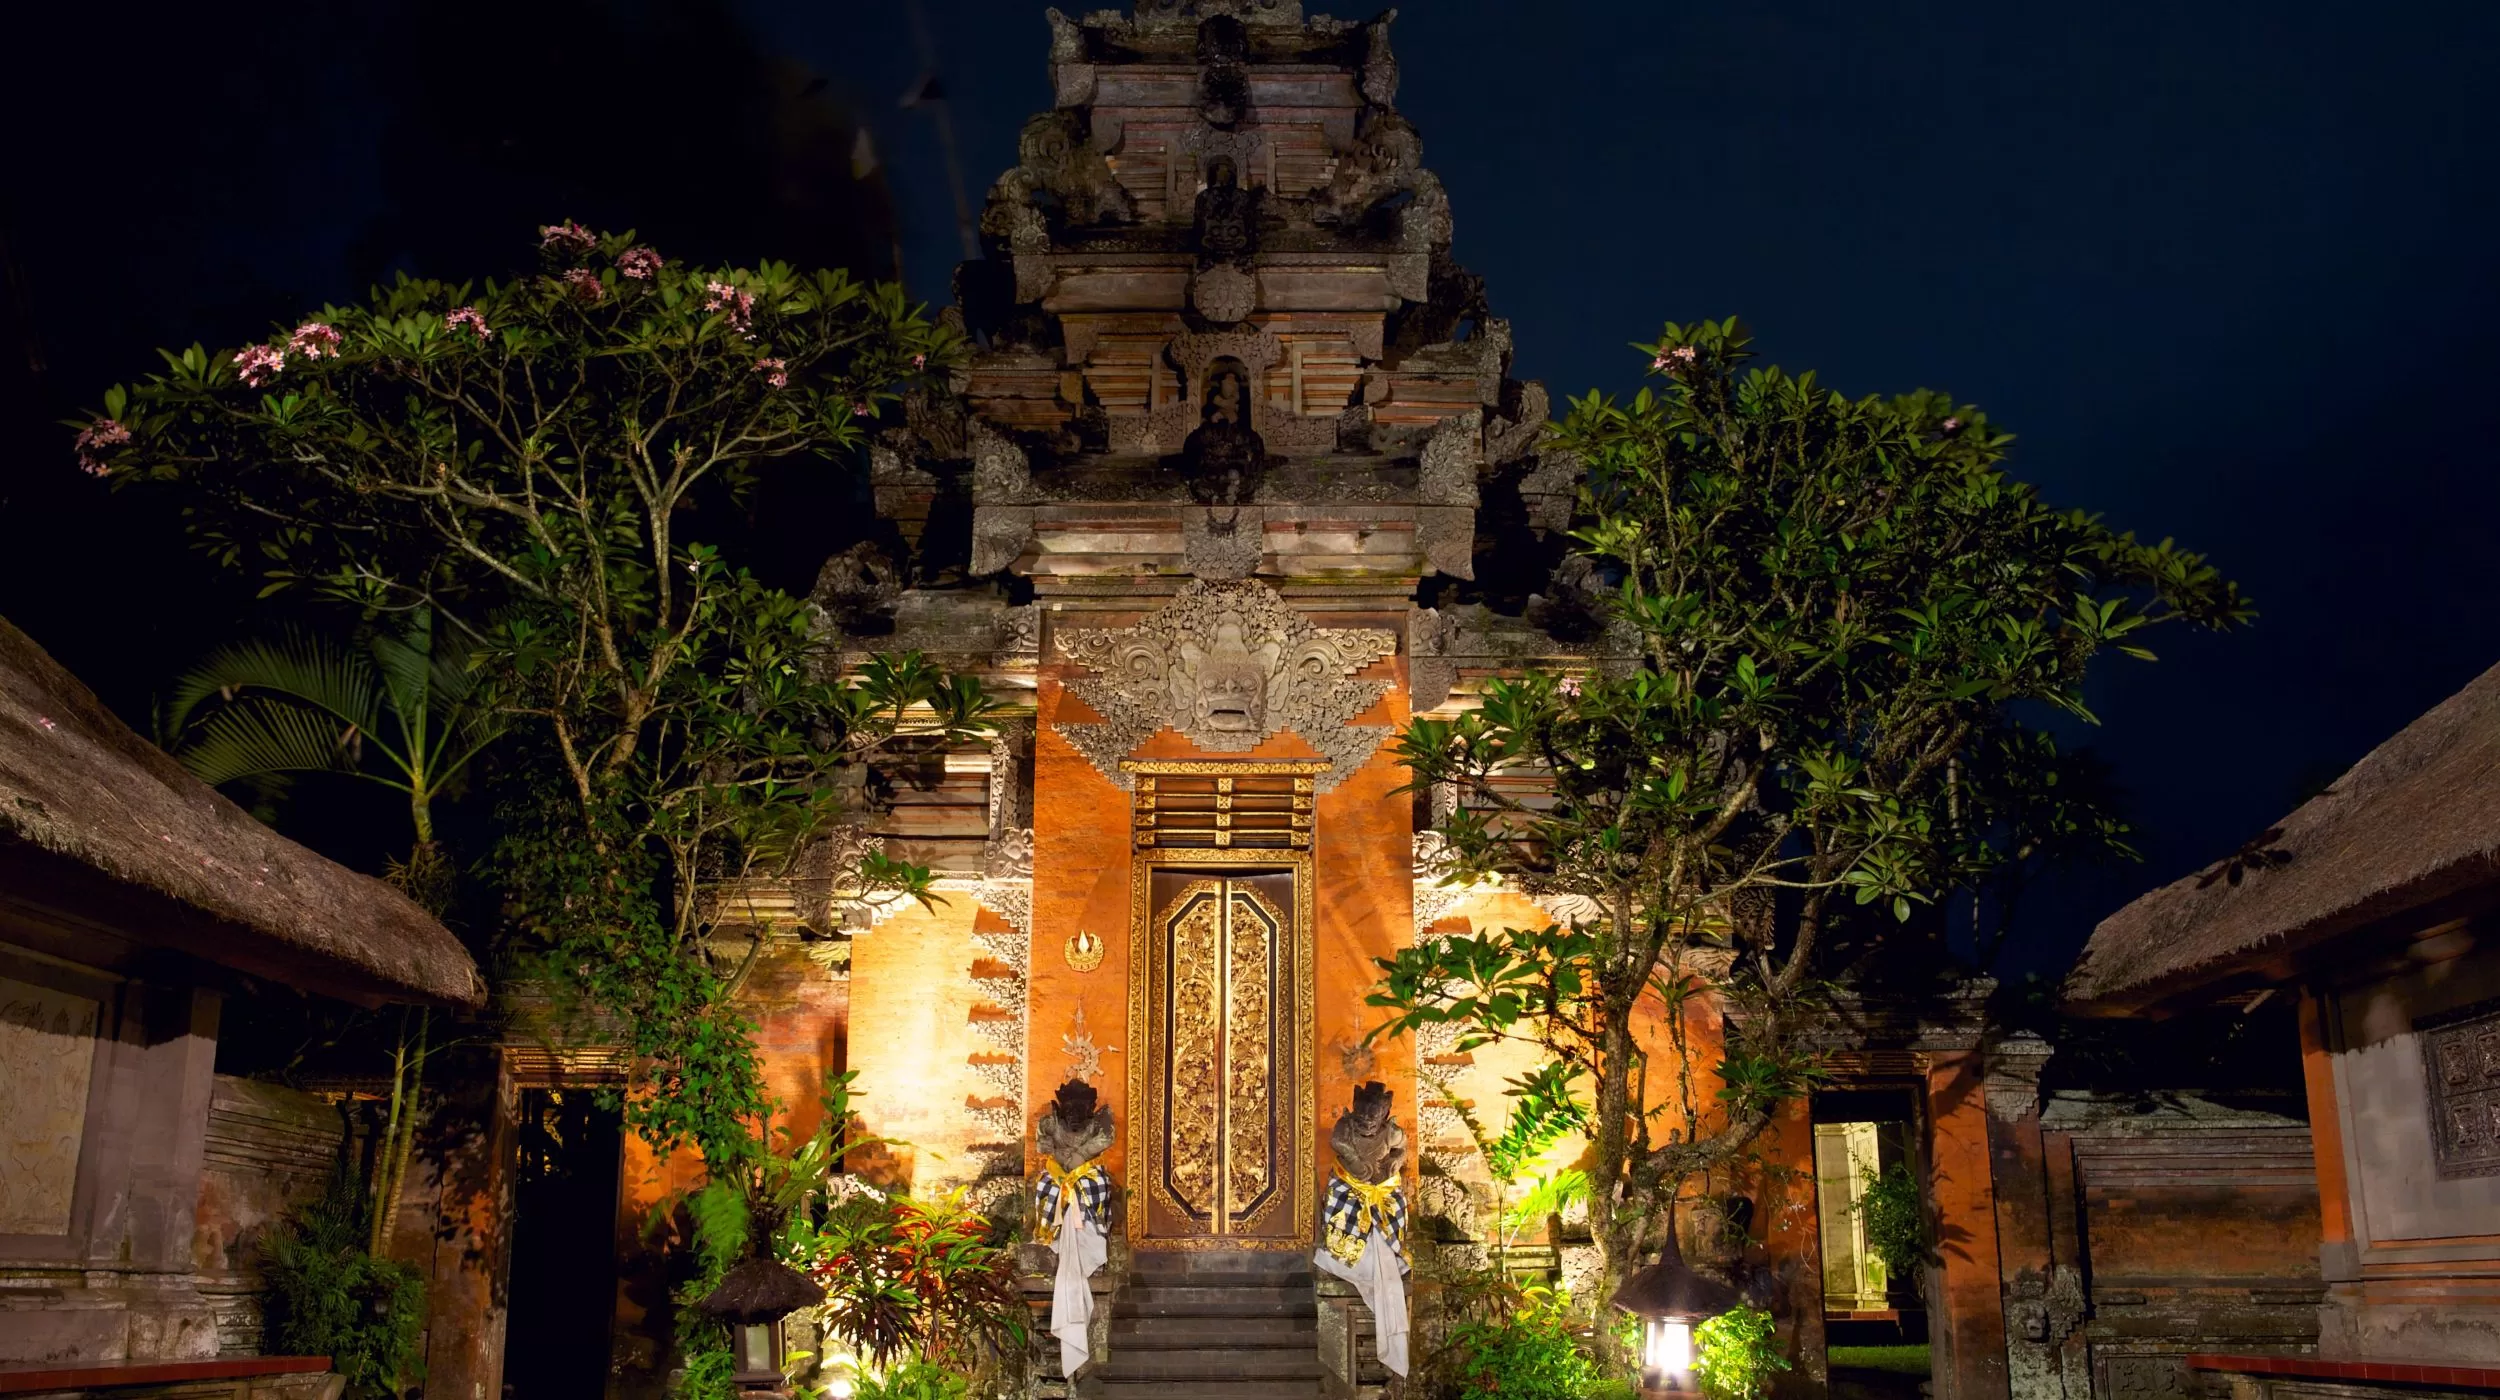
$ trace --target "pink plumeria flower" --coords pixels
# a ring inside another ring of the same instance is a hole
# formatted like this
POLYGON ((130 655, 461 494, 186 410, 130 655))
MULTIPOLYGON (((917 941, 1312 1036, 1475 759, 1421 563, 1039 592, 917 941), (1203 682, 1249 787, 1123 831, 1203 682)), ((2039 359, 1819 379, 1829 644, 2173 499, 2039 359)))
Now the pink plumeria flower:
POLYGON ((128 444, 132 439, 131 430, 113 418, 98 418, 78 434, 74 442, 81 469, 90 475, 101 477, 109 474, 110 468, 103 455, 111 450, 128 444))
POLYGON ((588 304, 597 304, 607 296, 604 286, 596 273, 586 268, 577 268, 564 273, 561 280, 571 294, 588 304))
POLYGON ((596 248, 597 237, 588 229, 573 221, 565 222, 541 227, 542 249, 553 250, 573 255, 585 254, 596 248))
POLYGON ((854 401, 851 406, 851 410, 854 416, 864 418, 869 416, 871 412, 871 406, 865 401, 854 401))
POLYGON ((714 281, 707 283, 705 309, 724 313, 724 318, 735 329, 752 340, 751 325, 754 304, 754 295, 723 282, 714 281))
POLYGON ((1557 682, 1557 693, 1567 697, 1578 698, 1582 693, 1582 683, 1577 676, 1565 676, 1557 682))
POLYGON ((926 353, 915 353, 910 360, 915 370, 925 369, 927 361, 926 353))
POLYGON ((285 357, 283 353, 267 345, 252 345, 235 352, 233 363, 237 375, 247 387, 262 387, 277 375, 284 367, 285 357))
POLYGON ((475 306, 464 306, 451 311, 445 318, 445 330, 453 332, 466 330, 476 336, 481 342, 492 338, 495 332, 487 324, 481 312, 475 306))
POLYGON ((771 388, 778 390, 787 388, 789 381, 786 361, 780 358, 758 358, 755 365, 756 371, 764 375, 767 383, 771 388))
POLYGON ((1942 421, 1941 428, 1948 433, 1958 432, 1962 425, 1961 420, 1957 417, 1948 417, 1942 421))
POLYGON ((293 331, 289 339, 290 350, 309 360, 337 358, 344 338, 333 326, 317 321, 307 321, 293 331))
POLYGON ((663 265, 663 258, 653 249, 646 246, 638 246, 627 250, 618 256, 616 263, 619 273, 629 279, 646 281, 656 278, 663 265))

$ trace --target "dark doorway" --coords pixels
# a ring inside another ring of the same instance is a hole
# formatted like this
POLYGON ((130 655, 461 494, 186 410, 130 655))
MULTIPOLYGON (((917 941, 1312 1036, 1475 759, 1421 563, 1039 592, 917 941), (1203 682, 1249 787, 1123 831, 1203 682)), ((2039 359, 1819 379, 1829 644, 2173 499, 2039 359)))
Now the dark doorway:
POLYGON ((600 1106, 592 1092, 580 1089, 530 1089, 521 1094, 514 1230, 503 1390, 508 1400, 602 1400, 609 1372, 610 1327, 615 1307, 615 1255, 622 1140, 621 1111, 600 1106))
POLYGON ((1920 1096, 1915 1086, 1859 1083, 1818 1090, 1811 1097, 1829 1384, 1833 1400, 1915 1400, 1931 1372, 1927 1317, 1919 1282, 1924 1270, 1882 1256, 1899 1253, 1897 1238, 1888 1251, 1879 1223, 1924 1214, 1925 1178, 1919 1147, 1920 1096))

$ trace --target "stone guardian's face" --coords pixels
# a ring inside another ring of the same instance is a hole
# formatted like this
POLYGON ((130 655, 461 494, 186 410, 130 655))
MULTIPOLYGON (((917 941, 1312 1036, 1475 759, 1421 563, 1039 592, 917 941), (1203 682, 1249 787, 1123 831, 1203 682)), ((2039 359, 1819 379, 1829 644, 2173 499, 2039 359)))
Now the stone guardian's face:
POLYGON ((1238 626, 1228 626, 1218 633, 1217 645, 1200 668, 1193 715, 1196 729, 1215 733, 1256 735, 1264 733, 1265 672, 1245 644, 1238 626))

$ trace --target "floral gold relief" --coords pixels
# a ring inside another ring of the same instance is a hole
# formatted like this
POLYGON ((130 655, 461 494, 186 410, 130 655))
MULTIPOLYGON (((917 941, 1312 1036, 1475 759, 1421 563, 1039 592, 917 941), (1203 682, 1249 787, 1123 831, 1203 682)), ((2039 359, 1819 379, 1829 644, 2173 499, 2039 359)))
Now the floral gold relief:
POLYGON ((1139 861, 1134 868, 1131 966, 1129 1228, 1133 1242, 1163 1248, 1290 1248, 1307 1245, 1313 1225, 1311 888, 1309 859, 1297 852, 1204 850, 1139 861))

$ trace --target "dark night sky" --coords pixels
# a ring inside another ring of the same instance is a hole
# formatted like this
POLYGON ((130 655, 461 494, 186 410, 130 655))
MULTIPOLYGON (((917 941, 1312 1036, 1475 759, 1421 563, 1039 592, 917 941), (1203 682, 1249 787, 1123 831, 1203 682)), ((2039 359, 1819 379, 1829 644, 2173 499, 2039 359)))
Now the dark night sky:
MULTIPOLYGON (((2494 143, 2500 118, 2500 6, 2478 3, 1714 5, 1418 0, 1399 20, 1402 99, 1457 207, 1460 252, 1516 327, 1519 372, 1563 392, 1634 387, 1639 363, 1623 346, 1669 320, 1742 313, 1772 357, 1851 392, 1946 387, 2020 434, 2015 469, 2054 499, 2208 551, 2255 595, 2264 617, 2243 635, 2164 637, 2161 662, 2110 673, 2096 742, 2132 795, 2147 862, 2062 883, 2031 910, 2036 966, 2059 966, 2092 922, 2131 895, 2222 855, 2500 655, 2490 522, 2500 510, 2494 143)), ((143 6, 56 7, 19 52, 4 231, 47 371, 12 379, 0 606, 129 710, 191 658, 159 613, 205 618, 230 605, 188 585, 169 530, 78 480, 48 421, 147 364, 152 343, 251 334, 421 248, 447 258, 521 253, 531 218, 636 219, 712 256, 782 256, 761 213, 755 168, 676 133, 747 99, 719 36, 745 30, 745 58, 812 69, 882 148, 913 289, 941 301, 956 253, 951 202, 928 115, 896 107, 919 66, 902 0, 678 0, 710 27, 628 63, 594 41, 673 7, 574 0, 444 1, 264 12, 195 6, 146 26, 143 6), (491 122, 535 70, 493 56, 512 19, 566 51, 562 160, 600 167, 576 207, 506 211, 547 186, 504 180, 480 196, 452 140, 415 159, 396 130, 491 122)), ((1009 161, 1021 119, 1047 101, 1040 5, 1022 0, 926 0, 974 198, 1009 161)), ((784 147, 833 138, 782 123, 784 147)))

